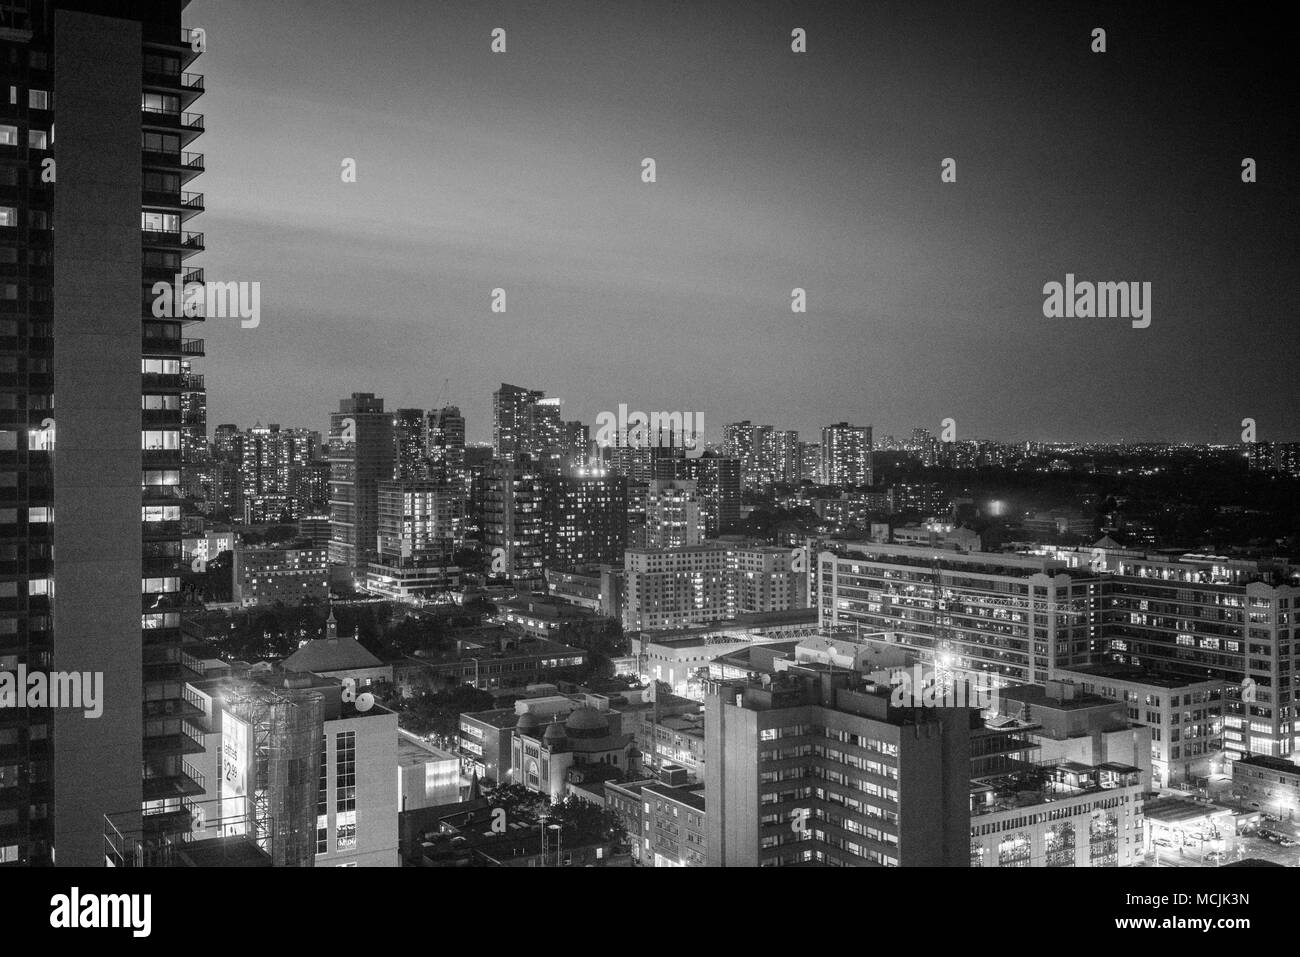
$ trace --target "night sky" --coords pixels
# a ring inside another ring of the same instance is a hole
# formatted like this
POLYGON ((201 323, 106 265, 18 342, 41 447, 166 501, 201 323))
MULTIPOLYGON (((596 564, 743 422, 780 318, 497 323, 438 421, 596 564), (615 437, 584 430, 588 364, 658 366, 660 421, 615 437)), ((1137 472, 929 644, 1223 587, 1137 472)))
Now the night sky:
POLYGON ((895 436, 954 417, 959 439, 1238 441, 1244 416, 1257 420, 1260 439, 1297 439, 1297 232, 1296 76, 1283 43, 1293 34, 1265 5, 1132 11, 1130 5, 1005 4, 545 1, 289 2, 194 0, 185 21, 208 31, 208 52, 191 68, 205 74, 205 173, 190 186, 207 194, 207 212, 189 225, 207 234, 206 278, 262 282, 260 328, 217 318, 206 323, 209 424, 271 422, 323 429, 340 396, 375 391, 392 407, 460 404, 473 440, 490 440, 491 393, 503 380, 565 398, 565 419, 618 408, 700 411, 712 442, 725 422, 747 418, 818 438, 820 426, 846 419, 895 436), (1135 330, 1126 319, 1045 319, 1043 285, 1078 280, 1152 282, 1152 326, 1135 330), (791 314, 791 288, 807 289, 808 312, 791 314), (507 53, 489 52, 493 28, 507 29, 507 53), (1107 53, 1090 52, 1092 28, 1107 29, 1107 53), (507 314, 489 311, 493 288, 507 290, 507 314), (1258 183, 1241 182, 1242 158, 1258 161, 1258 183), (808 53, 791 53, 792 28, 806 29, 808 53), (957 160, 957 183, 939 182, 943 158, 957 160), (656 159, 658 182, 641 183, 642 158, 656 159), (357 183, 341 182, 343 158, 357 159, 357 183))

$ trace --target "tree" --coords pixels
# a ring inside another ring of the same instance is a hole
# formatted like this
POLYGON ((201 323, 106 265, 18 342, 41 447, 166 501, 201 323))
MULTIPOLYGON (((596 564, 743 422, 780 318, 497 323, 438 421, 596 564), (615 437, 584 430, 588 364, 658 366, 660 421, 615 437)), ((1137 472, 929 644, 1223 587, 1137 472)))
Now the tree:
POLYGON ((407 699, 399 716, 399 724, 404 729, 418 735, 435 735, 445 738, 454 738, 459 728, 459 717, 462 713, 488 710, 494 706, 495 700, 490 693, 474 688, 471 684, 462 684, 442 692, 425 691, 407 699))
POLYGON ((616 845, 627 845, 628 833, 621 817, 615 812, 570 794, 562 800, 551 805, 547 813, 551 822, 561 824, 563 841, 568 843, 587 844, 609 843, 616 845))
POLYGON ((513 819, 517 816, 535 822, 547 805, 544 796, 537 792, 531 791, 523 785, 517 784, 498 784, 483 791, 483 796, 491 808, 504 808, 508 819, 513 819))

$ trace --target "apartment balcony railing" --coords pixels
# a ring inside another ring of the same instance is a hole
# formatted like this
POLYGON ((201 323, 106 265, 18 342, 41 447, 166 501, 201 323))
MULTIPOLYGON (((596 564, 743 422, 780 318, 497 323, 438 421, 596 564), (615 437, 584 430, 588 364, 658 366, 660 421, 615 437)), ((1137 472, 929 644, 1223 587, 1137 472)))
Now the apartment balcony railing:
POLYGON ((202 731, 190 725, 188 721, 182 720, 180 730, 173 733, 143 738, 143 754, 148 757, 158 757, 170 755, 193 754, 202 753, 205 749, 201 739, 202 731))
POLYGON ((179 337, 170 337, 143 335, 142 340, 142 351, 146 354, 152 356, 177 356, 181 354, 183 340, 179 337))
POLYGON ((204 154, 187 151, 166 151, 142 150, 142 162, 144 166, 180 173, 183 183, 204 172, 205 164, 204 154))
POLYGON ((181 374, 157 373, 144 372, 142 376, 142 388, 150 390, 179 390, 184 387, 181 374))
POLYGON ((201 53, 193 48, 198 35, 195 29, 181 27, 173 24, 143 23, 142 28, 142 40, 146 45, 166 47, 171 52, 180 53, 181 68, 189 66, 201 53))
POLYGON ((201 357, 205 355, 205 339, 197 338, 182 339, 181 354, 188 356, 201 357))
POLYGON ((147 105, 141 105, 141 122, 144 127, 182 133, 180 145, 185 145, 204 132, 205 123, 203 113, 185 112, 147 105))
POLYGON ((170 798, 181 798, 191 795, 203 794, 206 789, 206 777, 188 762, 181 760, 181 771, 173 775, 146 777, 143 782, 143 798, 152 801, 170 798))

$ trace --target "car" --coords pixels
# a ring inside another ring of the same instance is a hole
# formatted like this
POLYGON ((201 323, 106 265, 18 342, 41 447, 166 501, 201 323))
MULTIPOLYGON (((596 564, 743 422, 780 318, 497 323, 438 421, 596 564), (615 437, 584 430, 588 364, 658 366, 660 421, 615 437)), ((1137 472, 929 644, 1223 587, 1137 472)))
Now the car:
POLYGON ((1210 851, 1205 855, 1204 859, 1206 863, 1220 863, 1225 860, 1225 854, 1221 851, 1210 851))
POLYGON ((1279 846, 1288 848, 1293 847, 1300 846, 1300 841, 1287 837, 1279 835, 1279 839, 1278 842, 1279 846))
POLYGON ((1164 838, 1156 838, 1153 842, 1156 847, 1172 848, 1174 843, 1164 838))

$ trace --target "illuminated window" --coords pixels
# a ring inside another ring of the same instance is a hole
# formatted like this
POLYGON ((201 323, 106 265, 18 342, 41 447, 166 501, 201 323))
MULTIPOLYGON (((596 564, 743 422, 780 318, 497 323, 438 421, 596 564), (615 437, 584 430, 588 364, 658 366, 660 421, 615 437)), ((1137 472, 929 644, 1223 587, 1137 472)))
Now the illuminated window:
POLYGON ((356 850, 356 798, 355 731, 345 731, 338 734, 336 741, 336 850, 342 852, 356 850))

